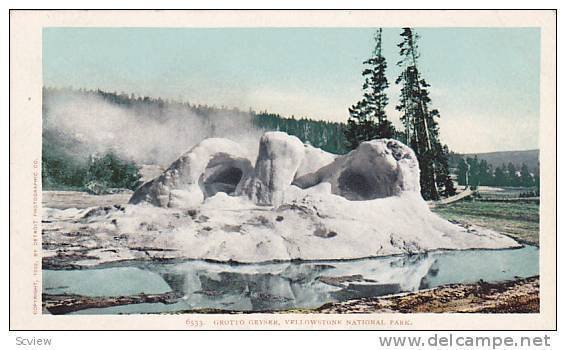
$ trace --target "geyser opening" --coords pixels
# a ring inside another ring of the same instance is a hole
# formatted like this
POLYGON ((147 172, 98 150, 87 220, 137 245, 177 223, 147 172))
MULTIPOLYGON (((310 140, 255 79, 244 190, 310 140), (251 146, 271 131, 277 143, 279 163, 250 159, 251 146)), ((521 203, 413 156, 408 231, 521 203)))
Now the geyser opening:
POLYGON ((205 197, 209 197, 214 195, 218 192, 224 192, 230 195, 234 194, 239 183, 243 175, 243 173, 241 169, 234 167, 230 167, 216 172, 213 176, 209 177, 206 181, 203 182, 204 190, 205 197))
POLYGON ((338 183, 342 196, 349 200, 368 200, 376 198, 376 190, 375 185, 372 184, 366 176, 359 172, 354 171, 350 170, 347 170, 342 173, 338 179, 338 183))
POLYGON ((364 169, 356 166, 345 170, 341 173, 337 180, 337 184, 339 189, 339 194, 349 200, 356 201, 371 200, 379 198, 391 197, 397 193, 395 186, 398 176, 395 171, 382 163, 379 162, 373 166, 380 171, 368 172, 364 169))
POLYGON ((223 154, 219 154, 212 159, 207 165, 204 172, 199 179, 199 184, 203 192, 205 198, 213 196, 219 192, 224 192, 230 195, 234 195, 244 175, 243 165, 243 160, 230 157, 229 155, 223 154))

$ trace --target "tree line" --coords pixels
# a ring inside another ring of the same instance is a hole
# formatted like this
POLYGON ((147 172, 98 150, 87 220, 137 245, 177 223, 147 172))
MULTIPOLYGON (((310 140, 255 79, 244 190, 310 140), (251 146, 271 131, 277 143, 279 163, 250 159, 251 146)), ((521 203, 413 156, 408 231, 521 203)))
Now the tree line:
POLYGON ((42 185, 44 190, 72 190, 85 191, 97 194, 109 193, 114 189, 129 189, 133 190, 139 185, 140 175, 137 165, 130 161, 122 159, 112 151, 100 156, 92 156, 87 160, 75 158, 64 152, 59 149, 51 147, 43 150, 42 159, 42 185))
POLYGON ((487 186, 518 187, 540 187, 540 177, 537 169, 529 169, 525 162, 519 167, 512 163, 498 165, 495 168, 485 160, 480 160, 476 157, 468 157, 459 159, 456 172, 458 184, 475 188, 480 185, 487 186))
POLYGON ((283 131, 290 135, 294 135, 306 143, 334 154, 343 154, 348 151, 346 144, 344 132, 344 124, 335 122, 312 120, 306 118, 296 119, 294 117, 288 118, 284 118, 277 114, 269 113, 267 111, 259 113, 252 112, 253 119, 252 120, 254 127, 264 130, 279 131, 283 131))

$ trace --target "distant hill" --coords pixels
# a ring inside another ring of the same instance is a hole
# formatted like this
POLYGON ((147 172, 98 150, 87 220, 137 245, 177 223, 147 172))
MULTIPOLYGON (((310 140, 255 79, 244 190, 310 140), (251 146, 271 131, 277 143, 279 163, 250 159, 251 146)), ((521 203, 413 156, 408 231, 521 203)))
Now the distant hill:
POLYGON ((483 153, 459 154, 451 154, 450 161, 451 166, 455 167, 461 157, 473 157, 477 155, 479 160, 484 160, 489 164, 493 166, 494 168, 503 164, 513 163, 518 168, 524 163, 526 163, 529 169, 534 170, 539 168, 539 150, 526 150, 524 151, 507 151, 483 153))

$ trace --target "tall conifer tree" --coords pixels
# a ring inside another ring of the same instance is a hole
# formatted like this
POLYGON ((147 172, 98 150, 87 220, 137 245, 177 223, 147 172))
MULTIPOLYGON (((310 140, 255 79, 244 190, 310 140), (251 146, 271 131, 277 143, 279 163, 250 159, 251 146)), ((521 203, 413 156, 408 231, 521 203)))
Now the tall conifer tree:
POLYGON ((363 98, 349 109, 350 116, 345 131, 345 135, 349 149, 354 149, 363 141, 379 138, 390 138, 394 136, 395 130, 393 126, 386 116, 385 108, 389 102, 385 91, 389 85, 385 73, 387 66, 386 60, 382 54, 382 29, 380 28, 376 31, 375 38, 375 46, 372 57, 362 63, 366 66, 362 73, 365 78, 363 86, 363 98))
POLYGON ((396 108, 402 112, 401 120, 404 126, 404 140, 415 152, 418 159, 421 172, 420 180, 421 186, 421 193, 426 200, 437 200, 441 195, 448 196, 454 194, 455 190, 449 174, 447 157, 448 153, 447 147, 440 144, 438 124, 435 119, 439 117, 439 110, 429 108, 430 100, 428 89, 430 86, 422 77, 418 69, 418 60, 419 56, 417 43, 419 36, 410 28, 403 28, 401 35, 402 41, 399 45, 401 59, 397 64, 402 67, 402 71, 395 84, 402 84, 401 94, 399 104, 396 108))

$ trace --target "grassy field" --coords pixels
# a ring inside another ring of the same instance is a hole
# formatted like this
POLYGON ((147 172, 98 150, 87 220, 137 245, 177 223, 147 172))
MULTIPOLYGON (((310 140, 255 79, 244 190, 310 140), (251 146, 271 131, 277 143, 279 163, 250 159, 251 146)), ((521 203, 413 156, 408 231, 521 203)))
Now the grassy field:
POLYGON ((493 202, 471 201, 461 201, 433 208, 432 211, 449 220, 453 220, 464 223, 468 223, 492 229, 510 236, 524 243, 538 245, 539 241, 539 204, 532 202, 493 202))

